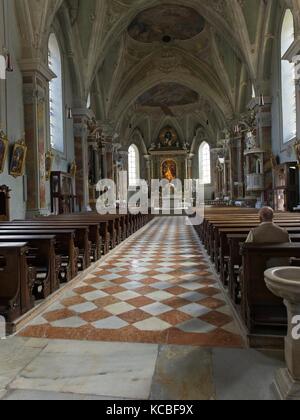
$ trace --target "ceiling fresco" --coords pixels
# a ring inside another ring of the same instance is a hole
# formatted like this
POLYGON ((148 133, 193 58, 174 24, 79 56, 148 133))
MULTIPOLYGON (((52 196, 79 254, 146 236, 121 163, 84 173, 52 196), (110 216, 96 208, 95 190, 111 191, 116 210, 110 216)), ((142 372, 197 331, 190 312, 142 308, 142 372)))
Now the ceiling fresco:
POLYGON ((192 138, 200 125, 212 142, 218 138, 218 133, 240 114, 246 112, 252 96, 252 86, 267 97, 272 97, 272 56, 277 51, 278 27, 285 6, 292 8, 295 15, 296 35, 300 34, 300 0, 49 0, 14 0, 20 29, 21 59, 47 64, 47 47, 49 32, 59 30, 64 50, 68 58, 74 95, 73 106, 78 109, 83 107, 90 92, 91 108, 100 124, 120 135, 125 143, 136 129, 142 133, 150 145, 162 128, 169 125, 174 126, 181 137, 192 138))
POLYGON ((175 83, 162 83, 147 91, 137 99, 137 103, 139 106, 156 107, 160 107, 164 105, 170 107, 176 106, 187 105, 192 104, 198 102, 199 98, 198 94, 192 90, 182 85, 175 83))
POLYGON ((131 37, 137 41, 148 43, 164 41, 162 42, 169 42, 172 40, 187 40, 194 37, 203 31, 205 24, 205 20, 194 9, 187 7, 175 5, 167 5, 163 6, 151 8, 140 13, 129 26, 128 31, 131 37))

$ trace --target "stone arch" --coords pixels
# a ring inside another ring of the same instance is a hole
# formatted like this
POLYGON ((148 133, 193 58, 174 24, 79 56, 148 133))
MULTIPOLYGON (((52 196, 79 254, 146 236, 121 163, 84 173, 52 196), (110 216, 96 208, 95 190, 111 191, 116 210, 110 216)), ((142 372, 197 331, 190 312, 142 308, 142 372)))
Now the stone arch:
POLYGON ((185 139, 183 130, 179 122, 176 117, 163 116, 159 122, 156 126, 152 134, 152 139, 150 140, 155 142, 157 140, 160 133, 165 127, 169 126, 173 127, 176 131, 182 143, 183 142, 187 139, 185 139))
MULTIPOLYGON (((247 40, 239 37, 232 27, 225 20, 221 13, 218 13, 217 9, 213 8, 208 4, 202 3, 200 5, 198 0, 186 0, 185 5, 195 9, 197 11, 206 19, 208 23, 214 27, 216 31, 226 38, 236 53, 245 63, 252 78, 254 77, 251 56, 251 46, 246 42, 247 40)), ((120 38, 122 34, 128 27, 130 23, 137 15, 139 13, 149 8, 162 4, 162 0, 145 0, 138 3, 135 8, 130 9, 119 18, 114 21, 110 29, 107 33, 103 44, 96 53, 96 57, 94 65, 93 74, 91 74, 91 80, 95 77, 105 58, 116 41, 120 38)), ((171 4, 182 4, 181 0, 173 0, 171 4)), ((237 8, 241 8, 240 4, 235 4, 230 7, 237 8)))
POLYGON ((142 133, 139 128, 135 128, 130 134, 126 142, 126 147, 128 147, 132 144, 134 144, 139 150, 140 151, 140 155, 146 155, 148 152, 145 142, 144 137, 142 133))
POLYGON ((191 153, 197 156, 199 148, 203 142, 207 142, 210 146, 211 147, 212 145, 209 138, 207 130, 201 125, 202 126, 198 126, 195 132, 195 137, 194 135, 193 141, 191 147, 191 153))
POLYGON ((221 96, 211 88, 207 89, 207 85, 200 79, 193 75, 186 76, 177 72, 170 74, 151 74, 145 79, 140 80, 135 86, 124 95, 126 96, 118 95, 115 98, 115 104, 110 108, 113 113, 111 117, 116 120, 121 119, 128 109, 140 95, 154 87, 159 83, 168 82, 178 83, 196 91, 201 95, 209 99, 214 105, 215 112, 221 115, 223 119, 226 115, 230 119, 232 115, 232 110, 230 109, 229 102, 226 103, 226 98, 221 96))

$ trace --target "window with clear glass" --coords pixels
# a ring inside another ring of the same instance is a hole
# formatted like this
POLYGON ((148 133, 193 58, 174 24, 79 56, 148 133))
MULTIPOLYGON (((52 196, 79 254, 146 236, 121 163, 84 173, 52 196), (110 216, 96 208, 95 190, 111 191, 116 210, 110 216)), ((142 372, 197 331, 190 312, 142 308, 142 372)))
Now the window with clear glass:
POLYGON ((134 145, 129 146, 128 165, 129 186, 137 186, 137 183, 140 178, 140 170, 139 157, 139 153, 138 148, 134 145))
POLYGON ((199 152, 199 178, 201 183, 206 184, 211 184, 211 160, 210 147, 208 143, 204 142, 200 145, 199 152))
MULTIPOLYGON (((295 64, 283 59, 281 61, 281 82, 282 92, 281 90, 282 98, 282 116, 283 138, 283 142, 286 143, 292 140, 296 137, 297 127, 296 123, 297 119, 296 108, 296 97, 295 74, 295 64)), ((294 21, 292 12, 288 9, 285 14, 282 26, 281 39, 281 57, 283 57, 294 41, 295 37, 294 32, 294 21)))
POLYGON ((50 120, 50 135, 51 147, 57 151, 63 153, 64 151, 64 118, 63 95, 62 66, 62 58, 60 48, 56 37, 54 33, 52 33, 49 38, 48 49, 48 63, 50 70, 57 76, 49 82, 49 98, 50 120))
POLYGON ((91 107, 91 93, 89 93, 87 100, 87 109, 90 109, 91 107))

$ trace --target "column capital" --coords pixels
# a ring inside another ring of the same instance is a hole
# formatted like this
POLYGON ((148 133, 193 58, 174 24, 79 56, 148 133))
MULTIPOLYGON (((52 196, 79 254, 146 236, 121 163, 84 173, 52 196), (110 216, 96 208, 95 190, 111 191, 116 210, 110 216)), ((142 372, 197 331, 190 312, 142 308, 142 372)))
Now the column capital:
POLYGON ((113 138, 114 134, 115 134, 114 123, 110 121, 99 121, 98 123, 102 130, 102 136, 105 138, 113 138))
POLYGON ((93 111, 87 108, 74 108, 73 107, 72 112, 74 118, 79 118, 83 119, 90 120, 94 117, 93 111))
POLYGON ((128 150, 121 149, 117 151, 119 152, 118 153, 122 156, 128 156, 129 154, 128 150))
POLYGON ((295 64, 299 64, 300 60, 299 54, 300 48, 300 34, 298 34, 295 38, 293 42, 289 48, 286 52, 283 57, 283 60, 286 60, 290 62, 294 62, 295 64))
POLYGON ((50 69, 47 64, 44 63, 41 59, 35 58, 33 59, 23 59, 19 61, 20 68, 22 72, 24 75, 28 74, 37 73, 41 76, 48 82, 49 82, 56 77, 55 73, 53 73, 50 69))

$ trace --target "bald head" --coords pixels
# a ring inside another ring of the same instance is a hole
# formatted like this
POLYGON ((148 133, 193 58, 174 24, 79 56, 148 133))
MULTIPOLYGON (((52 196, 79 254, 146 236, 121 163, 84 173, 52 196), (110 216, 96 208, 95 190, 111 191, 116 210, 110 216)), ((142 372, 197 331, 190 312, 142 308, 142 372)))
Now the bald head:
POLYGON ((265 207, 261 209, 259 213, 259 216, 262 223, 265 222, 273 222, 274 216, 274 212, 272 208, 268 207, 265 207))

